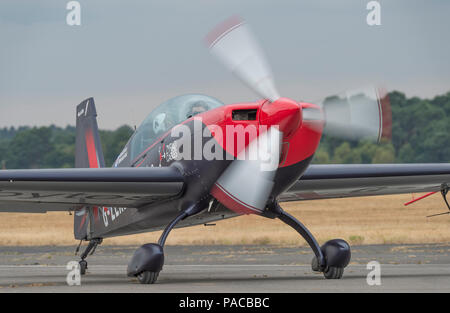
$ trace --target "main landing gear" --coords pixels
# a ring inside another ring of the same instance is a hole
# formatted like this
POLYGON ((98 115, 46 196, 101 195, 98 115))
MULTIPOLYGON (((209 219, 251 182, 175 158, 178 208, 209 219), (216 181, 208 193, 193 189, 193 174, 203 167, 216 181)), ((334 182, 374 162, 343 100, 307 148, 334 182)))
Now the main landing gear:
MULTIPOLYGON (((88 263, 87 263, 86 259, 88 255, 92 255, 95 251, 98 245, 102 243, 103 239, 101 238, 95 238, 90 240, 88 245, 84 251, 81 256, 81 260, 79 261, 80 269, 80 273, 81 275, 85 275, 88 267, 88 263)), ((80 246, 77 247, 76 254, 78 251, 80 246)), ((81 241, 80 244, 81 246, 81 241)))
POLYGON ((266 211, 264 212, 263 216, 270 218, 279 218, 279 219, 293 228, 304 238, 312 249, 315 255, 312 261, 312 270, 316 272, 322 272, 326 279, 338 279, 342 278, 345 267, 349 264, 351 257, 350 245, 345 241, 341 239, 337 239, 331 240, 320 246, 314 237, 304 225, 294 217, 283 210, 279 205, 277 201, 273 201, 266 211))
POLYGON ((158 243, 145 244, 136 250, 127 268, 127 275, 130 277, 136 277, 141 284, 152 284, 157 281, 159 274, 163 267, 164 261, 164 255, 163 248, 166 240, 170 232, 178 222, 203 210, 205 206, 200 204, 196 204, 189 207, 183 211, 173 220, 167 226, 159 239, 158 243))
MULTIPOLYGON (((283 210, 275 200, 268 207, 263 216, 270 218, 278 218, 296 230, 308 243, 312 249, 315 255, 312 261, 312 270, 318 272, 322 272, 326 279, 338 279, 342 278, 345 267, 349 264, 351 256, 350 247, 346 241, 339 239, 331 240, 320 246, 314 237, 304 225, 294 217, 283 210)), ((187 209, 183 211, 166 227, 157 244, 153 243, 143 245, 137 249, 128 265, 127 274, 130 277, 136 277, 141 284, 152 284, 156 282, 164 264, 164 253, 163 248, 168 235, 178 222, 203 210, 206 206, 197 204, 191 206, 187 209)))

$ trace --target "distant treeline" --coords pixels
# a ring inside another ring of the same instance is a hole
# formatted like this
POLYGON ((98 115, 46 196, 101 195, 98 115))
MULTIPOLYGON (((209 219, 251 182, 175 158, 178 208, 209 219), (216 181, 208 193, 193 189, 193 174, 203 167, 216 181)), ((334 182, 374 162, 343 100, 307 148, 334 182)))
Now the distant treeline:
POLYGON ((408 98, 402 93, 395 91, 389 94, 392 112, 392 141, 378 144, 363 141, 357 142, 351 142, 329 136, 323 136, 321 143, 314 159, 314 163, 413 163, 450 162, 450 147, 449 143, 450 137, 450 92, 432 99, 408 98))
MULTIPOLYGON (((323 136, 320 146, 315 156, 314 163, 387 163, 450 162, 450 92, 432 99, 408 98, 402 93, 395 91, 390 93, 392 112, 392 141, 378 144, 363 141, 357 142, 351 142, 329 136, 323 136)), ((74 159, 75 129, 72 125, 65 128, 53 126, 47 127, 32 127, 6 128, 0 129, 0 167, 11 168, 45 168, 74 167, 74 159)), ((110 167, 134 131, 128 126, 123 126, 113 131, 99 131, 105 156, 106 165, 110 167)))
MULTIPOLYGON (((48 127, 32 127, 6 128, 0 129, 0 158, 1 166, 9 169, 18 168, 49 168, 74 167, 75 141, 75 127, 69 125, 65 128, 57 127, 52 125, 48 127)), ((100 135, 106 164, 110 167, 134 131, 128 126, 123 126, 113 131, 100 130, 100 135)))

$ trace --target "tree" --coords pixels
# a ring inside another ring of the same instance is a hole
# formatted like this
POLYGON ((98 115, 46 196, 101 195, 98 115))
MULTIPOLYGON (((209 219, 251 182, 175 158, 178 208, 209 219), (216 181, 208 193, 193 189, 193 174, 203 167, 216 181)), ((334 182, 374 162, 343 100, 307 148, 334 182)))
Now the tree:
POLYGON ((313 163, 322 164, 326 164, 330 162, 330 158, 328 153, 326 149, 319 147, 319 148, 315 154, 313 161, 313 163))
POLYGON ((413 163, 415 158, 414 154, 414 150, 410 144, 409 143, 405 143, 400 149, 398 153, 398 162, 401 163, 413 163))
POLYGON ((372 161, 372 163, 394 163, 395 161, 395 150, 392 144, 385 144, 377 147, 374 155, 372 161))
MULTIPOLYGON (((393 136, 391 142, 383 142, 379 144, 366 141, 349 141, 323 134, 319 148, 315 155, 313 162, 322 164, 331 163, 379 163, 450 162, 450 106, 450 92, 437 96, 430 100, 416 97, 408 98, 402 92, 394 91, 389 94, 393 118, 392 130, 393 136)), ((37 127, 31 128, 27 126, 0 128, 0 169, 3 160, 7 168, 47 168, 70 167, 74 166, 75 127, 69 126, 63 128, 52 125, 48 127, 37 127)), ((111 166, 133 133, 133 129, 125 125, 115 130, 101 130, 100 133, 106 166, 111 166)), ((331 97, 326 100, 338 105, 341 100, 337 97, 331 97)))
POLYGON ((34 128, 25 130, 17 133, 12 139, 8 146, 10 153, 8 167, 17 168, 36 168, 43 167, 46 154, 51 151, 53 147, 50 141, 51 131, 49 127, 42 127, 38 128, 34 128))
POLYGON ((359 153, 353 149, 351 149, 351 145, 347 142, 343 142, 340 146, 336 148, 333 157, 333 163, 351 164, 354 163, 361 163, 361 157, 359 153))

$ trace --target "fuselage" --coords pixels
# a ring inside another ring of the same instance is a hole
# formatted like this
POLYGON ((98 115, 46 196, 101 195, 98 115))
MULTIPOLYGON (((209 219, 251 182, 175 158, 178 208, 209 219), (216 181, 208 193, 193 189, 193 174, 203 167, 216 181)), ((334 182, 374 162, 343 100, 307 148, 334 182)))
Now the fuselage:
MULTIPOLYGON (((228 208, 216 201, 210 193, 212 187, 222 173, 247 145, 257 138, 263 130, 274 126, 282 131, 281 152, 270 198, 275 199, 299 179, 311 162, 321 138, 323 121, 302 120, 302 110, 306 108, 320 110, 316 105, 302 102, 298 103, 281 97, 275 104, 264 100, 254 102, 225 105, 197 114, 171 127, 146 146, 137 150, 133 147, 138 139, 140 144, 145 141, 145 136, 141 139, 136 137, 143 136, 137 132, 132 136, 114 164, 115 167, 153 167, 176 166, 183 173, 187 187, 181 197, 154 204, 144 208, 108 208, 113 212, 103 213, 103 222, 98 219, 94 236, 104 237, 141 232, 163 228, 180 210, 193 203, 203 201, 208 208, 203 212, 180 223, 179 227, 201 224, 238 215, 233 208, 228 208), (121 223, 120 215, 128 215, 127 223, 121 223), (132 154, 133 149, 140 152, 132 154)), ((153 129, 158 122, 153 121, 153 129)))

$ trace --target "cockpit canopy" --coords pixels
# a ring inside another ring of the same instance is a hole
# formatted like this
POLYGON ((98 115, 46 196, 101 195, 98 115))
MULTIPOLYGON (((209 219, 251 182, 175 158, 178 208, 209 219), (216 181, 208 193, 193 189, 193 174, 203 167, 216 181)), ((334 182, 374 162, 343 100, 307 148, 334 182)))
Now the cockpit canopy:
POLYGON ((160 137, 174 126, 198 114, 225 105, 217 99, 204 95, 190 94, 176 97, 164 102, 151 112, 142 123, 137 130, 131 140, 131 160, 133 160, 160 137))

